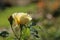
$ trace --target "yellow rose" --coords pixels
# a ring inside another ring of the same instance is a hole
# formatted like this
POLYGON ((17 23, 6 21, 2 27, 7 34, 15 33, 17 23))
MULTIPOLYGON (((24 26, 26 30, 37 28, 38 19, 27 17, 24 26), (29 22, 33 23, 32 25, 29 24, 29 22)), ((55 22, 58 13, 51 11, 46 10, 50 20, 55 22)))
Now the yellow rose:
POLYGON ((16 13, 12 14, 12 16, 16 24, 25 24, 32 20, 32 17, 26 13, 16 13))

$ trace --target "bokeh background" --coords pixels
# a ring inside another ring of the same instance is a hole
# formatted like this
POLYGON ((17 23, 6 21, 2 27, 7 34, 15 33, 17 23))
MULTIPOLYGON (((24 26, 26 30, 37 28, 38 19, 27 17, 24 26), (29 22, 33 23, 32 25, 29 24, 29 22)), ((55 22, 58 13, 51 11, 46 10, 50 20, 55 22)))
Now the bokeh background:
MULTIPOLYGON (((1 31, 5 30, 10 32, 11 33, 11 30, 10 25, 8 21, 9 16, 13 13, 18 12, 25 12, 29 14, 34 18, 39 20, 36 25, 38 25, 36 29, 39 29, 38 26, 42 27, 42 30, 38 30, 39 34, 41 38, 39 39, 33 39, 36 40, 60 40, 60 0, 0 0, 0 31, 1 31)), ((11 34, 10 35, 7 39, 8 40, 13 40, 14 36, 11 34)), ((4 38, 0 37, 0 40, 6 39, 4 38)), ((28 40, 32 40, 30 39, 32 38, 28 39, 28 40)))

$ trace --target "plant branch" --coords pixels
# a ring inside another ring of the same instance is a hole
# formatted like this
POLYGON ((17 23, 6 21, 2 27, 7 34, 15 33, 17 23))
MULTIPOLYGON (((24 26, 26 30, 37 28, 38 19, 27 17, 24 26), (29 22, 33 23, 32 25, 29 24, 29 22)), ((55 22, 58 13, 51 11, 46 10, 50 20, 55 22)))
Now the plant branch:
POLYGON ((19 40, 18 36, 17 36, 12 27, 12 26, 11 24, 11 28, 16 38, 19 40))

